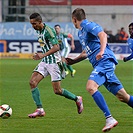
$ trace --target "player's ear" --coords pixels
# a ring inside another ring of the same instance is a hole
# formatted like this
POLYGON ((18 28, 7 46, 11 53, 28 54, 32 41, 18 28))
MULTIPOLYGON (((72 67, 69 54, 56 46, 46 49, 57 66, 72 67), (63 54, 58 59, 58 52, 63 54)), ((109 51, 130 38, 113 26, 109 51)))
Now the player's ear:
POLYGON ((76 21, 78 20, 74 17, 72 18, 74 23, 78 22, 76 21))
POLYGON ((76 17, 74 20, 75 24, 77 21, 76 17))

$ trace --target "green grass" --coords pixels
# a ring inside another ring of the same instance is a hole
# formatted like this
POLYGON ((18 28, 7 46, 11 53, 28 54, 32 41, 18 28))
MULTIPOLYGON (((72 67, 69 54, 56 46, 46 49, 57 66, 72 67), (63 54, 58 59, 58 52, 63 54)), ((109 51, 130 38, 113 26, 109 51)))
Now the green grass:
MULTIPOLYGON (((103 113, 98 108, 94 102, 92 98, 86 90, 86 83, 89 75, 92 70, 92 68, 88 61, 84 61, 72 66, 78 71, 73 79, 69 74, 62 82, 62 87, 78 95, 83 95, 84 109, 83 113, 79 115, 75 104, 73 101, 65 99, 65 98, 60 96, 56 96, 53 91, 50 80, 50 77, 48 77, 42 81, 39 85, 41 97, 45 111, 46 111, 46 116, 41 118, 31 119, 26 116, 35 110, 35 105, 32 98, 29 85, 29 81, 32 71, 38 62, 38 61, 29 60, 7 59, 1 59, 0 62, 0 104, 4 104, 4 103, 8 104, 12 107, 13 111, 12 116, 8 119, 0 119, 0 133, 61 133, 100 133, 105 123, 105 119, 103 113)), ((104 96, 108 104, 112 114, 119 122, 119 125, 115 128, 111 130, 111 133, 131 133, 133 130, 133 110, 125 104, 120 102, 110 93, 102 86, 100 90, 104 96)), ((128 93, 133 94, 133 74, 132 72, 133 68, 132 61, 125 63, 119 60, 119 65, 117 66, 116 73, 119 78, 123 84, 128 93)))

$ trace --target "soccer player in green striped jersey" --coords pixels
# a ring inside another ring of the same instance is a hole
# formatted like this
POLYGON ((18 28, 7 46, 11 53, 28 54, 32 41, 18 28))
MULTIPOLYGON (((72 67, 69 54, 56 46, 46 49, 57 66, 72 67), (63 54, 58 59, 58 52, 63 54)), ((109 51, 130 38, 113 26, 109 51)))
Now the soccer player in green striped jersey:
POLYGON ((72 48, 73 51, 75 49, 74 40, 74 36, 73 38, 72 34, 68 33, 65 33, 61 32, 61 28, 59 24, 57 24, 54 26, 56 33, 56 38, 58 39, 60 47, 60 51, 62 58, 63 65, 66 72, 66 75, 69 74, 69 70, 71 73, 71 75, 73 78, 76 72, 75 68, 74 70, 73 67, 71 65, 67 65, 65 61, 65 58, 67 58, 72 48), (70 38, 71 42, 71 45, 68 43, 67 38, 70 38))
POLYGON ((36 53, 33 55, 33 59, 36 60, 40 60, 41 58, 41 61, 34 70, 31 77, 30 81, 30 85, 32 96, 37 108, 35 112, 31 114, 27 115, 31 118, 34 118, 44 116, 45 114, 44 108, 43 108, 38 87, 38 83, 43 79, 49 75, 51 76, 51 81, 53 89, 55 94, 62 96, 63 96, 76 102, 77 107, 79 115, 82 112, 83 108, 82 98, 81 96, 77 96, 74 94, 68 91, 60 86, 62 78, 64 78, 65 77, 63 69, 61 60, 61 56, 59 52, 60 48, 58 44, 58 39, 57 41, 54 29, 42 22, 42 18, 39 13, 34 13, 30 15, 30 22, 32 26, 36 31, 38 35, 38 42, 39 42, 42 49, 42 53, 36 53))

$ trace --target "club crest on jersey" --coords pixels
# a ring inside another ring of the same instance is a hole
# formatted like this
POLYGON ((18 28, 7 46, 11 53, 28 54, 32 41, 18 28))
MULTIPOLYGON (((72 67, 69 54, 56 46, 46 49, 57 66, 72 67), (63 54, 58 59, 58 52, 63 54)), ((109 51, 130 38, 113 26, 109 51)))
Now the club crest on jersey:
POLYGON ((41 47, 44 47, 46 43, 44 39, 44 41, 40 38, 39 37, 38 42, 39 42, 41 47))

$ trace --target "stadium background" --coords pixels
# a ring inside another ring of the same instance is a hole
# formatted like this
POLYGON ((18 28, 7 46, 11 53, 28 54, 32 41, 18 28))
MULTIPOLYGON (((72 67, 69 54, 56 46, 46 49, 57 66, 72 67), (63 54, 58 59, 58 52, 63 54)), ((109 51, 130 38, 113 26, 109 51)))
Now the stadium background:
MULTIPOLYGON (((36 33, 29 23, 29 15, 34 12, 37 12, 41 14, 44 22, 49 25, 53 27, 57 23, 61 25, 62 31, 72 33, 75 39, 76 49, 71 52, 71 56, 74 56, 81 52, 81 47, 78 40, 77 35, 77 31, 71 22, 71 13, 75 8, 80 7, 84 8, 86 12, 87 17, 90 21, 94 21, 100 24, 104 29, 111 30, 114 36, 119 28, 124 27, 126 32, 128 33, 128 24, 133 21, 133 7, 132 9, 133 1, 131 0, 118 0, 120 1, 112 0, 108 1, 104 0, 83 0, 85 1, 77 0, 0 0, 0 56, 3 58, 30 58, 33 52, 37 52, 41 50, 37 41, 36 33)), ((130 51, 126 43, 109 43, 110 47, 115 53, 117 59, 121 59, 121 55, 125 54, 128 55, 130 51)))
MULTIPOLYGON (((128 24, 133 21, 133 15, 132 0, 74 0, 70 1, 62 0, 0 0, 0 71, 0 105, 7 103, 13 110, 12 116, 8 119, 0 119, 0 133, 71 133, 102 133, 102 129, 105 123, 105 120, 102 112, 97 107, 94 102, 92 97, 87 93, 85 88, 88 77, 92 70, 91 64, 86 60, 72 66, 76 71, 76 76, 72 79, 70 73, 62 82, 62 86, 77 95, 81 95, 83 97, 84 109, 82 115, 78 115, 76 106, 71 100, 67 100, 62 97, 56 96, 53 92, 50 80, 50 76, 43 80, 39 85, 42 102, 46 112, 46 116, 44 118, 28 119, 27 114, 31 113, 35 108, 32 98, 29 85, 29 81, 32 71, 39 61, 35 61, 31 59, 18 59, 21 58, 31 58, 33 52, 40 50, 35 33, 29 22, 29 15, 34 12, 39 12, 43 17, 44 22, 52 26, 55 24, 60 23, 64 31, 73 33, 75 39, 76 49, 74 54, 81 50, 77 38, 77 30, 73 26, 71 22, 71 12, 77 7, 83 7, 86 11, 88 20, 99 22, 98 23, 108 30, 112 30, 115 35, 118 28, 119 29, 123 26, 128 34, 128 24)), ((99 89, 104 96, 114 117, 119 121, 119 125, 110 132, 112 133, 131 133, 133 130, 133 110, 120 102, 102 86, 99 89)), ((121 82, 129 94, 133 95, 133 62, 131 61, 124 63, 120 59, 115 72, 121 82)), ((110 45, 119 60, 122 53, 123 54, 129 54, 129 49, 126 43, 114 43, 110 45)))

